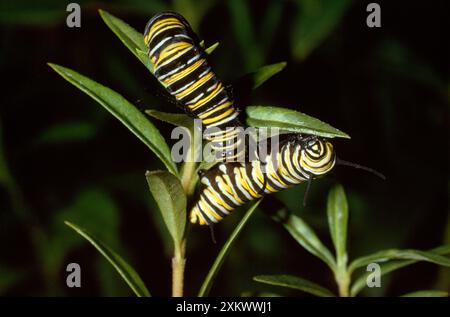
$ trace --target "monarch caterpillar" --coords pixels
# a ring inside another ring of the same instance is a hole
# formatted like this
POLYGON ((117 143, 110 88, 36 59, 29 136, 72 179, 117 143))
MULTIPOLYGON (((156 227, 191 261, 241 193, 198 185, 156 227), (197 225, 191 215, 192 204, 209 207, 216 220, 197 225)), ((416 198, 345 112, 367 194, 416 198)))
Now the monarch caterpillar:
POLYGON ((278 151, 272 151, 263 159, 246 162, 239 162, 221 163, 216 167, 206 172, 201 178, 202 188, 197 201, 190 213, 190 222, 202 225, 211 225, 220 221, 238 207, 250 201, 260 198, 264 195, 276 192, 304 182, 308 182, 308 188, 313 179, 328 173, 338 164, 360 168, 373 173, 384 179, 383 175, 369 168, 363 166, 338 159, 331 143, 326 139, 311 135, 292 134, 279 144, 278 151))
POLYGON ((151 18, 146 26, 144 34, 144 41, 148 49, 148 55, 154 68, 154 75, 158 80, 184 109, 191 115, 201 120, 205 129, 204 138, 211 142, 211 147, 223 160, 234 161, 244 152, 237 128, 240 124, 238 118, 239 113, 235 106, 230 92, 218 78, 206 61, 204 50, 200 47, 198 39, 187 21, 179 14, 172 12, 162 12, 151 18))

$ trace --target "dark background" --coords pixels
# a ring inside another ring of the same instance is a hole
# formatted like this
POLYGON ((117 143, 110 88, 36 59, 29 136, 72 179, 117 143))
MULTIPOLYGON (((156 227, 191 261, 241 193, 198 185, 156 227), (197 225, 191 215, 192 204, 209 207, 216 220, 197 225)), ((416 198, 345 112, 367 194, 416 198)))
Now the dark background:
MULTIPOLYGON (((156 87, 148 72, 104 24, 97 10, 107 10, 142 32, 149 17, 163 9, 172 9, 184 14, 206 44, 221 43, 209 60, 217 73, 227 83, 263 65, 286 60, 288 67, 253 93, 251 104, 274 105, 296 109, 327 122, 351 135, 352 140, 336 140, 335 145, 340 157, 378 169, 388 176, 385 182, 361 171, 341 167, 328 177, 314 182, 307 208, 302 207, 303 185, 266 198, 268 207, 273 199, 281 200, 290 210, 305 219, 331 248, 326 219, 326 194, 335 182, 344 184, 350 205, 349 254, 351 258, 386 248, 410 248, 427 249, 450 241, 449 208, 449 87, 448 6, 445 1, 381 1, 382 28, 366 27, 366 1, 138 1, 78 1, 82 8, 82 27, 70 29, 65 25, 67 1, 38 1, 3 1, 0 7, 0 66, 2 78, 0 108, 0 295, 76 296, 131 295, 126 285, 94 249, 62 223, 67 218, 93 231, 135 267, 154 295, 170 295, 170 243, 158 210, 147 189, 144 172, 164 167, 153 154, 125 128, 94 101, 59 77, 45 63, 52 62, 72 68, 119 92, 142 109, 151 108, 172 112, 179 111, 155 96, 156 87), (65 266, 75 261, 82 266, 82 288, 69 290, 65 285, 65 266)), ((259 211, 253 217, 226 261, 212 290, 212 295, 238 295, 270 291, 285 295, 303 295, 253 282, 252 277, 259 274, 289 274, 301 276, 335 290, 333 278, 325 266, 299 246, 280 225, 259 211)), ((218 251, 243 213, 237 212, 215 229, 219 244, 212 244, 208 229, 193 227, 188 240, 186 282, 186 294, 194 295, 218 251)), ((418 264, 383 278, 381 289, 366 291, 365 295, 398 295, 419 289, 436 288, 450 290, 449 272, 430 264, 418 264)), ((170 137, 170 125, 154 122, 166 137, 170 137)))

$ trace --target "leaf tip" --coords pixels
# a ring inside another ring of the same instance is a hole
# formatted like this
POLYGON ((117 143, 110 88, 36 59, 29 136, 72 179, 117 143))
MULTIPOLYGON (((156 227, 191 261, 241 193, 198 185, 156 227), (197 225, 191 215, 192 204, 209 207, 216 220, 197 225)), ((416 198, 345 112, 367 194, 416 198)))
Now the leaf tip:
POLYGON ((71 222, 66 220, 64 220, 64 224, 72 229, 75 229, 75 225, 71 222))
POLYGON ((107 14, 108 16, 108 12, 102 9, 98 9, 99 14, 103 19, 107 14))
POLYGON ((55 70, 58 66, 59 65, 49 62, 47 62, 47 65, 53 69, 55 70))

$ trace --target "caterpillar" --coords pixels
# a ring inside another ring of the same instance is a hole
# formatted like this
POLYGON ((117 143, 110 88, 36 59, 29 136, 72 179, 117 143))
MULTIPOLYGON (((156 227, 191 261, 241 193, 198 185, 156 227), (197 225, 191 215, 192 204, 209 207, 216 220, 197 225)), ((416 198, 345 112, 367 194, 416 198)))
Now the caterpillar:
POLYGON ((373 169, 338 158, 332 144, 328 139, 313 135, 289 134, 278 144, 279 146, 264 157, 251 161, 222 163, 204 173, 201 179, 202 186, 199 196, 190 213, 190 222, 202 225, 211 225, 219 222, 236 208, 250 201, 258 199, 267 194, 271 194, 302 183, 307 182, 308 186, 305 193, 305 198, 312 180, 325 175, 332 171, 336 165, 349 166, 367 171, 381 178, 386 179, 384 175, 373 169))
POLYGON ((247 162, 220 163, 217 167, 207 171, 201 178, 202 188, 197 201, 190 212, 190 222, 202 225, 209 225, 219 222, 236 208, 250 201, 261 198, 265 194, 270 194, 313 179, 326 174, 334 168, 337 159, 333 146, 327 139, 311 135, 296 134, 288 136, 284 142, 280 142, 278 149, 269 153, 265 158, 261 158, 247 162))
POLYGON ((235 161, 243 157, 244 148, 237 127, 241 126, 238 119, 239 111, 234 105, 232 94, 217 77, 206 60, 204 50, 200 47, 198 39, 186 19, 174 12, 162 12, 151 18, 146 26, 144 34, 144 41, 148 49, 148 55, 154 70, 154 74, 157 79, 186 111, 190 115, 201 120, 205 129, 204 138, 211 142, 211 146, 220 160, 235 161))

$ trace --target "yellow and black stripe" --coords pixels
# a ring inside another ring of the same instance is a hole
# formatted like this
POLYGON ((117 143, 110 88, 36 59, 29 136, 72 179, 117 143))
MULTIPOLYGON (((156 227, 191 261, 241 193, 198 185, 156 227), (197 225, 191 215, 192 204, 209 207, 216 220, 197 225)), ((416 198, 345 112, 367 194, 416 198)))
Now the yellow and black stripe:
POLYGON ((179 14, 172 12, 163 12, 154 16, 147 24, 144 34, 144 41, 148 49, 148 54, 154 69, 154 74, 159 81, 176 100, 178 104, 182 105, 188 113, 201 120, 205 129, 205 138, 211 142, 212 147, 223 160, 234 161, 241 156, 243 150, 235 127, 239 127, 238 112, 234 105, 230 93, 211 69, 205 58, 204 50, 200 46, 197 37, 186 20, 179 14))
POLYGON ((216 167, 206 172, 201 178, 202 188, 198 200, 192 209, 190 215, 190 221, 202 225, 209 225, 219 222, 236 208, 250 201, 260 198, 264 195, 279 191, 326 174, 334 168, 336 161, 336 156, 332 144, 326 140, 315 136, 295 135, 279 145, 279 150, 268 154, 265 158, 243 163, 232 162, 228 163, 221 163, 216 167))

